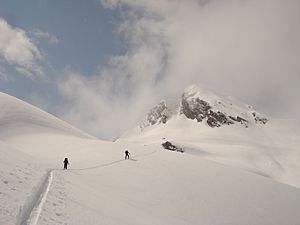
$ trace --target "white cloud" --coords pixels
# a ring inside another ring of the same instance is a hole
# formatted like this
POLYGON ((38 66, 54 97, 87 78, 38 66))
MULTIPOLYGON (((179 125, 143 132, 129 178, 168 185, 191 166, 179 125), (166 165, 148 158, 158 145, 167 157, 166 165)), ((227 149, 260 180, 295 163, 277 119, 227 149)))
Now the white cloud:
POLYGON ((26 34, 25 31, 19 28, 15 28, 9 25, 4 19, 0 18, 0 58, 0 62, 4 68, 5 63, 6 64, 13 66, 16 70, 25 75, 33 79, 37 77, 44 77, 43 71, 39 63, 43 60, 43 56, 39 50, 30 39, 26 34))
POLYGON ((103 138, 110 138, 115 137, 123 133, 127 129, 136 125, 137 120, 141 119, 141 110, 145 110, 146 106, 155 104, 153 93, 147 85, 140 85, 140 79, 122 71, 124 58, 115 58, 111 63, 117 66, 100 72, 91 77, 87 77, 83 75, 69 71, 59 80, 59 90, 62 95, 69 100, 68 104, 64 105, 61 112, 63 118, 75 125, 86 131, 103 138))
POLYGON ((250 103, 272 116, 296 116, 300 108, 298 97, 300 93, 298 86, 300 82, 300 64, 298 63, 300 56, 300 2, 296 0, 241 0, 210 1, 206 0, 159 0, 155 1, 143 0, 101 0, 105 7, 114 10, 119 10, 124 17, 118 28, 119 34, 128 50, 124 55, 112 57, 109 65, 90 78, 77 74, 69 74, 62 82, 61 91, 70 101, 68 115, 74 123, 78 123, 95 134, 103 135, 102 126, 107 129, 106 134, 110 135, 122 131, 141 118, 146 109, 152 106, 159 98, 171 96, 182 91, 185 86, 191 83, 199 83, 221 92, 225 92, 250 103), (85 107, 89 109, 82 112, 85 107))
MULTIPOLYGON (((243 1, 237 0, 211 1, 189 0, 185 1, 175 0, 142 1, 126 0, 106 0, 105 3, 118 10, 123 10, 125 5, 128 10, 124 21, 120 26, 129 46, 129 51, 137 52, 146 46, 152 49, 147 55, 153 55, 154 49, 160 49, 162 62, 165 66, 153 76, 164 76, 162 85, 165 91, 170 92, 181 90, 189 83, 200 83, 236 96, 256 105, 270 114, 282 116, 286 113, 295 114, 300 107, 293 98, 300 95, 298 84, 300 80, 300 65, 297 61, 300 57, 300 2, 296 0, 283 1, 279 0, 247 0, 243 1), (266 99, 266 93, 272 94, 274 99, 266 99), (278 108, 278 103, 283 106, 284 110, 278 108), (282 91, 274 93, 274 89, 282 91)), ((143 63, 137 65, 141 70, 148 71, 143 63)), ((133 59, 129 59, 127 63, 131 63, 133 59)))
POLYGON ((53 44, 57 44, 59 43, 59 39, 55 36, 50 34, 51 33, 45 32, 44 32, 40 30, 36 29, 38 30, 35 30, 32 32, 34 36, 35 37, 40 39, 41 38, 45 39, 49 42, 48 43, 52 45, 53 44))

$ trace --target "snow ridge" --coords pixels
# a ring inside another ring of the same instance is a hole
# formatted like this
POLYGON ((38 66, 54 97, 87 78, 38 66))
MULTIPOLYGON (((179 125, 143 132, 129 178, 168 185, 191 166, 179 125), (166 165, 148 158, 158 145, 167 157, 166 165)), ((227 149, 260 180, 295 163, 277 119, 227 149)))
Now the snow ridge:
POLYGON ((78 137, 95 139, 92 136, 80 130, 50 114, 32 105, 14 97, 0 92, 0 109, 1 107, 0 116, 0 135, 2 139, 8 137, 25 134, 31 133, 35 133, 38 128, 39 133, 44 132, 53 132, 67 134, 72 135, 78 137))

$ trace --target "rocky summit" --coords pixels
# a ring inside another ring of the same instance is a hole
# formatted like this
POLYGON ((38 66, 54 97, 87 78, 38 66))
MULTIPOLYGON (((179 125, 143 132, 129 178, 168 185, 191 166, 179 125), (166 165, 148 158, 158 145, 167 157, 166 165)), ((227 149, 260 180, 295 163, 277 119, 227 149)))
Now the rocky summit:
POLYGON ((169 108, 166 101, 161 101, 158 105, 151 109, 140 127, 142 130, 146 127, 158 124, 165 124, 174 116, 184 116, 189 119, 194 120, 200 123, 205 123, 211 127, 220 127, 226 125, 238 124, 247 128, 252 125, 257 124, 265 124, 269 121, 266 117, 259 113, 251 106, 240 102, 230 97, 218 95, 212 92, 194 85, 186 88, 181 96, 179 107, 178 109, 169 108))

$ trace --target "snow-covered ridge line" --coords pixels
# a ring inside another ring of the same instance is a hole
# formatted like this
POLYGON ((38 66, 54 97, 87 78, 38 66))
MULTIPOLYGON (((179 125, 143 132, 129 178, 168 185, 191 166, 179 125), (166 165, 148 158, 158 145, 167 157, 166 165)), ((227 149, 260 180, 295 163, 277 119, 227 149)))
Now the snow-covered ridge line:
POLYGON ((40 127, 39 131, 42 132, 42 131, 55 130, 59 132, 65 133, 84 138, 95 138, 90 135, 76 128, 64 121, 28 103, 9 95, 0 92, 0 109, 1 107, 0 116, 0 135, 8 133, 9 135, 14 134, 33 132, 35 131, 34 127, 40 127))

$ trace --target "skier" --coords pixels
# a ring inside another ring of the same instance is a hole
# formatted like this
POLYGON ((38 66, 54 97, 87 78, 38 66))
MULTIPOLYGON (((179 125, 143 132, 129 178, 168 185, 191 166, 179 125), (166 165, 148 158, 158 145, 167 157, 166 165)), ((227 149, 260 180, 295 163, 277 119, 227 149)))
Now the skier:
POLYGON ((126 148, 125 153, 125 159, 129 159, 130 154, 128 150, 126 148))
POLYGON ((68 158, 65 158, 63 162, 64 164, 64 169, 66 170, 69 163, 68 158))

